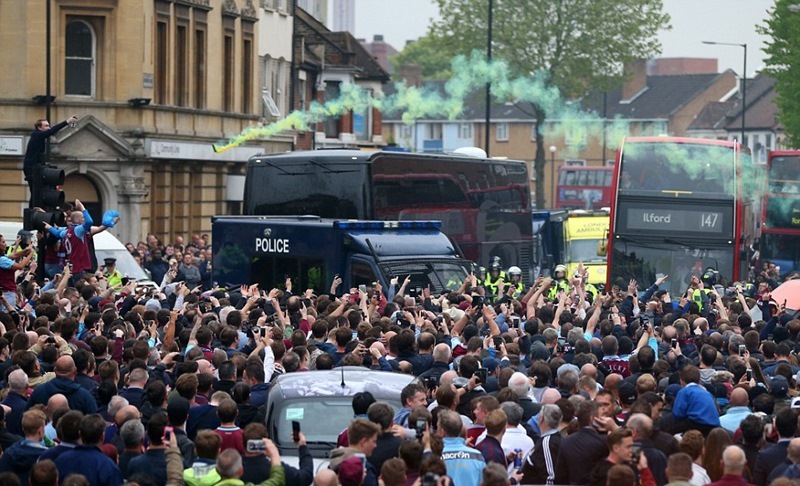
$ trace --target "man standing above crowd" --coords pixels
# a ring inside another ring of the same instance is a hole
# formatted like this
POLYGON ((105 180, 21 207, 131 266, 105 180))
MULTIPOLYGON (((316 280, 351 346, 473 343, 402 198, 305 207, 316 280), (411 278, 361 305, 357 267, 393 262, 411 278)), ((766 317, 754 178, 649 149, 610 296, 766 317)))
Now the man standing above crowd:
MULTIPOLYGON (((76 123, 78 119, 76 115, 72 115, 70 118, 52 127, 47 119, 38 119, 35 124, 35 130, 30 134, 25 156, 23 167, 23 171, 26 179, 32 187, 33 171, 36 166, 44 163, 42 157, 45 152, 46 144, 48 138, 57 133, 68 125, 76 123)), ((31 207, 33 207, 33 202, 31 197, 31 207)))
MULTIPOLYGON (((108 229, 108 225, 93 226, 93 219, 80 200, 75 199, 75 209, 70 216, 70 223, 68 228, 56 228, 44 222, 45 229, 58 239, 63 239, 67 251, 66 256, 72 266, 71 271, 73 281, 77 281, 87 272, 92 271, 92 261, 89 249, 89 239, 96 234, 108 229)), ((118 220, 118 216, 113 218, 114 225, 118 220)))

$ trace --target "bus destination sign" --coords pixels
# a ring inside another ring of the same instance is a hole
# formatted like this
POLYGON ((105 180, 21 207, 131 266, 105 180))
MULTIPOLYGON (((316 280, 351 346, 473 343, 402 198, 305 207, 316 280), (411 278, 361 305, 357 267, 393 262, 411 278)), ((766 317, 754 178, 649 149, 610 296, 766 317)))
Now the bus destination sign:
POLYGON ((726 231, 730 234, 730 226, 727 222, 723 211, 715 210, 664 208, 655 209, 636 207, 629 207, 624 214, 626 218, 624 226, 630 230, 643 230, 666 231, 678 233, 684 232, 699 233, 711 236, 724 236, 726 231))

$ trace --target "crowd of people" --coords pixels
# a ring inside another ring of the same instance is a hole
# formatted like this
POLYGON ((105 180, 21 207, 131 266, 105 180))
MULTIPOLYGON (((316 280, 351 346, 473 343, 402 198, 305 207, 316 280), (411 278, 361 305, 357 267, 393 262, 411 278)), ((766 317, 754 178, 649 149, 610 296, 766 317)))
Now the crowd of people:
POLYGON ((642 288, 632 280, 626 289, 588 290, 584 272, 539 279, 528 289, 517 279, 493 279, 488 286, 473 275, 443 295, 408 295, 403 282, 346 289, 336 277, 327 293, 294 288, 291 278, 267 290, 254 285, 222 290, 211 283, 211 249, 207 238, 200 234, 165 245, 153 235, 128 249, 154 277, 155 289, 110 277, 114 265, 76 275, 67 264, 41 287, 28 253, 16 251, 0 259, 0 282, 14 282, 14 289, 4 288, 0 318, 0 484, 7 485, 238 485, 503 485, 507 484, 676 485, 787 484, 800 477, 800 376, 797 359, 800 320, 769 296, 776 282, 768 278, 726 296, 696 276, 680 297, 658 290, 666 275, 642 288), (329 454, 329 465, 316 469, 303 431, 295 433, 296 457, 282 457, 265 426, 266 405, 272 382, 280 375, 341 367, 360 366, 375 372, 413 375, 415 379, 398 391, 399 410, 363 391, 352 397, 353 419, 329 454))

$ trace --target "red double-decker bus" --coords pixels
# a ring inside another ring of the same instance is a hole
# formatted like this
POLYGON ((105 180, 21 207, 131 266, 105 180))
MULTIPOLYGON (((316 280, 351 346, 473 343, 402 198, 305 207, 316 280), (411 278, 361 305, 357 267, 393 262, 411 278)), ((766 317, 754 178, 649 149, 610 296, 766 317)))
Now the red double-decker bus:
POLYGON ((759 249, 761 262, 770 261, 780 267, 782 276, 800 269, 800 150, 790 151, 770 151, 767 162, 767 183, 762 204, 762 223, 759 249))
POLYGON ((747 277, 749 269, 749 249, 754 241, 756 228, 754 208, 756 190, 747 190, 744 182, 753 180, 753 167, 749 150, 735 142, 671 137, 628 137, 618 151, 614 174, 608 249, 608 284, 624 288, 632 277, 645 287, 662 275, 669 275, 663 289, 679 294, 686 290, 693 275, 700 276, 710 267, 718 271, 723 284, 747 277))
POLYGON ((599 209, 610 205, 612 189, 613 167, 564 166, 559 169, 556 203, 556 209, 599 209))

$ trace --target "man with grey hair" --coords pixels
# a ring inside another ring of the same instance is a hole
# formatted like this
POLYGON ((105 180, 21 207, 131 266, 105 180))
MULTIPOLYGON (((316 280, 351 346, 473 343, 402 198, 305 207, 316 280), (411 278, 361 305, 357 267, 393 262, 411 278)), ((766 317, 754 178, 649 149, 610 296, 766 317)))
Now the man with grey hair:
POLYGON ((787 449, 787 461, 785 461, 771 471, 767 479, 768 484, 771 484, 776 478, 783 477, 791 479, 796 479, 800 478, 800 438, 792 438, 787 449))
MULTIPOLYGON (((527 434, 525 428, 521 425, 523 417, 523 409, 519 404, 512 402, 504 402, 500 404, 500 409, 506 413, 506 429, 501 441, 501 445, 506 455, 506 456, 518 450, 521 450, 521 458, 526 457, 534 447, 533 440, 527 434)), ((515 471, 512 463, 509 467, 509 475, 515 471)))
POLYGON ((429 369, 420 374, 419 378, 423 383, 425 379, 432 380, 434 383, 438 383, 442 375, 450 369, 449 365, 452 354, 450 346, 446 343, 439 343, 433 349, 433 363, 429 369))
MULTIPOLYGON (((240 484, 244 484, 240 479, 244 472, 243 467, 242 458, 238 451, 234 449, 226 449, 218 454, 216 466, 216 470, 222 480, 217 484, 228 484, 233 485, 240 484)), ((265 454, 270 458, 271 466, 269 479, 259 484, 262 486, 277 486, 285 484, 285 472, 281 462, 280 454, 272 441, 268 439, 264 439, 265 447, 265 454)))
POLYGON ((446 410, 438 415, 438 429, 443 438, 443 444, 442 459, 446 466, 448 474, 452 479, 454 484, 479 484, 486 464, 481 452, 466 445, 466 441, 461 435, 463 426, 461 418, 456 411, 446 410))
POLYGON ((11 372, 8 376, 8 380, 9 392, 5 400, 1 404, 10 408, 10 412, 5 413, 6 428, 8 432, 20 436, 24 436, 21 424, 22 416, 26 408, 28 397, 27 398, 28 376, 22 369, 18 369, 11 372))
POLYGON ((639 446, 647 459, 647 463, 658 485, 663 485, 667 483, 667 478, 665 473, 668 463, 668 459, 666 455, 654 445, 652 441, 653 429, 653 422, 651 418, 645 414, 639 413, 635 413, 628 418, 627 427, 634 430, 634 444, 639 446))
POLYGON ((561 409, 557 405, 551 404, 543 405, 538 417, 538 427, 541 432, 540 437, 536 442, 532 452, 525 457, 523 464, 523 475, 522 484, 540 484, 553 485, 555 478, 555 463, 557 459, 562 437, 558 432, 559 425, 563 417, 561 409))
POLYGON ((132 459, 141 455, 145 432, 144 427, 140 420, 134 419, 126 421, 118 432, 123 444, 123 449, 119 455, 119 460, 118 465, 123 477, 128 478, 128 465, 132 459))
POLYGON ((532 399, 532 388, 530 380, 526 375, 520 372, 514 372, 509 379, 508 386, 517 397, 522 408, 523 412, 523 421, 526 422, 532 417, 538 413, 541 407, 532 399))

